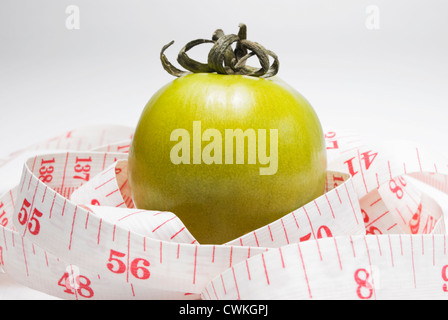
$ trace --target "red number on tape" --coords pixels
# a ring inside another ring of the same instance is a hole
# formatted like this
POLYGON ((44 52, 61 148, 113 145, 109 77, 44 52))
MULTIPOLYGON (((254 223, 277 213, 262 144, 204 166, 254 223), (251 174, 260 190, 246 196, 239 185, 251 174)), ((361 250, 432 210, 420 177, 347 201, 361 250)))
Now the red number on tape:
POLYGON ((58 286, 64 287, 65 289, 64 291, 65 293, 74 294, 74 293, 70 284, 70 276, 68 272, 65 272, 64 274, 58 282, 58 286))
MULTIPOLYGON (((36 235, 39 233, 40 229, 40 224, 38 218, 42 217, 43 216, 42 212, 41 212, 35 208, 34 209, 30 217, 29 222, 27 226, 27 228, 32 235, 36 235)), ((25 225, 28 221, 28 210, 31 206, 30 202, 26 199, 24 199, 21 209, 18 214, 18 221, 21 225, 25 225)))
POLYGON ((317 234, 317 238, 320 239, 324 237, 322 234, 323 231, 326 235, 326 237, 332 237, 332 234, 330 229, 326 226, 321 226, 318 230, 317 234))
POLYGON ((35 208, 33 211, 33 213, 30 218, 30 220, 28 224, 28 229, 31 234, 36 235, 39 233, 40 229, 40 224, 38 220, 38 218, 42 217, 43 214, 35 208))
MULTIPOLYGON (((4 226, 5 227, 8 223, 8 219, 5 217, 4 216, 6 215, 6 211, 4 211, 0 213, 0 225, 4 226)), ((0 210, 4 205, 4 203, 2 202, 0 202, 0 210)))
POLYGON ((71 289, 75 289, 77 294, 85 298, 91 298, 94 296, 94 292, 90 286, 91 282, 87 277, 80 275, 75 276, 74 279, 75 283, 73 288, 70 282, 71 278, 70 274, 67 272, 65 272, 58 282, 58 285, 63 287, 65 288, 64 292, 70 294, 75 294, 75 292, 71 289))
POLYGON ((21 225, 25 225, 28 219, 28 209, 31 205, 31 203, 26 199, 24 199, 22 206, 18 214, 18 220, 21 225))
POLYGON ((140 258, 136 258, 138 259, 134 259, 131 263, 131 274, 134 275, 137 279, 146 280, 144 279, 149 279, 150 275, 150 274, 149 270, 144 267, 149 267, 150 265, 148 261, 144 259, 140 258), (140 262, 143 266, 139 266, 140 262))
POLYGON ((427 220, 425 226, 421 232, 423 234, 427 234, 431 233, 435 226, 437 222, 437 220, 432 216, 428 215, 427 220))
MULTIPOLYGON (((324 225, 320 227, 319 228, 317 232, 317 239, 321 239, 324 238, 323 233, 322 235, 323 231, 326 235, 326 237, 332 237, 332 233, 330 229, 326 226, 324 225)), ((311 237, 311 233, 308 234, 300 238, 300 242, 306 241, 310 239, 311 237)))
POLYGON ((39 170, 39 175, 40 173, 39 179, 44 182, 46 183, 50 183, 52 180, 53 179, 54 167, 48 164, 53 164, 55 163, 55 159, 54 158, 50 160, 46 160, 42 159, 41 162, 41 166, 39 170))
POLYGON ((422 209, 422 205, 421 203, 418 207, 417 211, 413 216, 409 223, 411 229, 411 233, 413 234, 417 234, 420 226, 421 217, 422 209))
POLYGON ((129 151, 129 149, 130 145, 128 144, 129 145, 117 146, 117 151, 119 152, 128 153, 129 151))
POLYGON ((108 268, 111 272, 119 274, 124 273, 126 270, 126 264, 118 258, 122 258, 126 256, 127 255, 111 249, 110 253, 109 262, 107 265, 108 268))
POLYGON ((360 299, 369 299, 372 297, 373 293, 373 287, 368 281, 370 275, 367 271, 367 270, 362 268, 355 271, 354 277, 355 281, 358 285, 357 290, 356 289, 357 294, 360 299), (360 277, 360 274, 363 274, 363 278, 360 277), (367 293, 367 295, 364 294, 367 293))
MULTIPOLYGON (((399 186, 395 180, 390 180, 389 183, 389 187, 392 192, 395 193, 398 199, 402 199, 404 195, 403 189, 402 189, 400 185, 399 186)), ((403 187, 407 185, 403 179, 397 179, 403 187)))
MULTIPOLYGON (((364 166, 366 170, 368 170, 376 157, 378 154, 377 152, 371 154, 372 150, 369 150, 369 151, 361 153, 360 160, 364 162, 364 166)), ((355 171, 353 161, 356 157, 352 157, 352 158, 344 162, 345 163, 347 164, 350 173, 352 177, 356 175, 359 171, 355 171)))
MULTIPOLYGON (((150 272, 147 268, 151 264, 145 259, 141 258, 137 258, 132 260, 130 266, 130 271, 133 276, 138 279, 144 280, 150 278, 150 272)), ((110 252, 109 262, 107 265, 107 267, 111 272, 119 274, 125 273, 127 269, 127 265, 120 258, 124 258, 127 254, 112 250, 110 252)))
POLYGON ((337 176, 333 175, 334 188, 335 188, 340 185, 343 184, 344 180, 344 177, 340 176, 337 176))
POLYGON ((87 158, 82 158, 76 157, 76 164, 74 168, 74 171, 80 175, 76 175, 72 178, 77 179, 83 180, 85 181, 89 181, 90 177, 90 172, 91 168, 90 164, 87 164, 92 162, 92 158, 91 157, 87 158))
MULTIPOLYGON (((443 266, 442 271, 442 279, 446 282, 448 282, 448 275, 447 273, 448 265, 444 265, 446 266, 443 266)), ((443 290, 444 292, 448 292, 448 286, 445 282, 443 285, 443 290)))
MULTIPOLYGON (((331 145, 326 147, 326 149, 337 149, 339 148, 338 141, 336 140, 330 140, 327 142, 331 143, 331 145)), ((325 138, 330 139, 332 139, 336 137, 336 133, 334 132, 329 132, 325 134, 325 138)))
POLYGON ((369 216, 368 216, 366 211, 363 209, 361 209, 362 215, 363 215, 363 219, 365 224, 369 222, 370 220, 369 216))
POLYGON ((377 227, 371 226, 369 227, 371 228, 366 229, 366 234, 370 234, 373 235, 378 234, 382 234, 382 233, 377 227))

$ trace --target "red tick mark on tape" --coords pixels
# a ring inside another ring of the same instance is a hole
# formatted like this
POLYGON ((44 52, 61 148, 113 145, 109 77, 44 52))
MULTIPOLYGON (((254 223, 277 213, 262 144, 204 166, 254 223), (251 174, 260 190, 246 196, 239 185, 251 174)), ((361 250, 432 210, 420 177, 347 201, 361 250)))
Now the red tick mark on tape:
POLYGON ((111 178, 111 179, 96 187, 95 190, 97 190, 102 187, 104 186, 115 179, 115 177, 111 178))

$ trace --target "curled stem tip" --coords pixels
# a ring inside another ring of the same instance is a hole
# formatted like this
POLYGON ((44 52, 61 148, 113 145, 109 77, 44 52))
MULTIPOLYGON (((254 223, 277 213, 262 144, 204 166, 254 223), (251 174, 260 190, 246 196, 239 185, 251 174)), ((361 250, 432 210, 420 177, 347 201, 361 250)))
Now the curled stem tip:
POLYGON ((242 75, 267 78, 276 75, 279 69, 279 61, 277 55, 271 51, 266 49, 258 43, 247 40, 247 28, 245 24, 240 24, 238 34, 232 34, 226 35, 222 29, 217 29, 213 34, 211 39, 199 39, 188 42, 180 51, 177 58, 178 63, 187 71, 180 70, 170 63, 165 54, 166 49, 170 47, 175 41, 172 41, 164 46, 161 51, 160 56, 163 68, 170 74, 174 76, 179 77, 192 73, 210 73, 242 75), (202 63, 192 59, 186 53, 194 47, 205 43, 212 43, 213 46, 208 55, 207 63, 202 63), (247 60, 252 56, 256 56, 260 63, 261 68, 252 67, 246 65, 247 60), (273 63, 271 65, 269 57, 273 59, 273 63), (231 48, 235 42, 235 49, 231 48))

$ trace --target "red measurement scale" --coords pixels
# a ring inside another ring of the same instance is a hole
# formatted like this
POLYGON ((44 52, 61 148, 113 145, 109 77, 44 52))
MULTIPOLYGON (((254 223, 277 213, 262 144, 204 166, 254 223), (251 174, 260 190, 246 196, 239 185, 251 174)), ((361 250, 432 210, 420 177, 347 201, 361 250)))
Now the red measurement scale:
POLYGON ((442 193, 447 193, 448 161, 443 158, 416 145, 403 143, 378 146, 363 146, 354 133, 334 130, 326 132, 329 167, 326 193, 302 207, 267 225, 222 245, 201 245, 174 213, 135 209, 127 176, 127 154, 132 136, 132 129, 102 127, 77 129, 34 148, 37 154, 25 159, 21 179, 0 197, 0 267, 19 283, 62 299, 357 299, 393 299, 397 298, 446 299, 448 295, 448 263, 445 222, 448 205, 419 187, 419 182, 432 186, 442 193), (41 153, 37 151, 48 148, 60 148, 60 152, 41 153))

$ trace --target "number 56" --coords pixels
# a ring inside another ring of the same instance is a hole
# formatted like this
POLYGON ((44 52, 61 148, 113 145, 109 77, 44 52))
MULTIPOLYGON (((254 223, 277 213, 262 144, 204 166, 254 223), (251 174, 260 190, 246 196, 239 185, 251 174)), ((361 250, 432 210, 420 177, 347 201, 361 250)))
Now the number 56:
MULTIPOLYGON (((146 259, 140 258, 136 258, 131 261, 130 266, 130 272, 135 278, 143 280, 149 279, 150 275, 150 272, 147 267, 151 265, 146 259)), ((126 254, 111 249, 107 267, 111 272, 119 274, 125 273, 127 269, 127 265, 120 259, 126 258, 126 254)))

